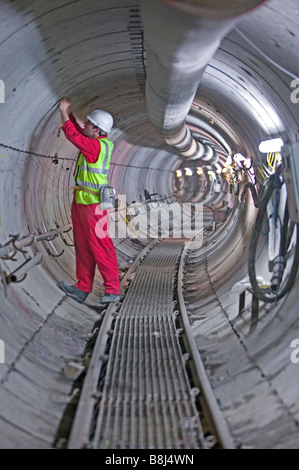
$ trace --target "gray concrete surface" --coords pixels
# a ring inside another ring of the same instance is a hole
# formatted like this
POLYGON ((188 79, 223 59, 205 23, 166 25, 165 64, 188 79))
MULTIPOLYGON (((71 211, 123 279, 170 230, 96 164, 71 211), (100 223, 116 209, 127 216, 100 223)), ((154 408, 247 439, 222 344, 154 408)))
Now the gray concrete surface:
MULTIPOLYGON (((1 0, 0 39, 1 65, 0 78, 5 87, 0 106, 0 144, 49 156, 56 152, 65 159, 54 165, 51 160, 0 146, 0 244, 8 243, 11 234, 22 237, 32 233, 46 232, 70 222, 71 185, 76 151, 63 137, 56 137, 60 122, 57 103, 64 94, 72 98, 74 112, 81 120, 93 108, 104 108, 115 116, 115 125, 110 137, 116 143, 109 177, 119 195, 126 195, 128 203, 144 200, 144 189, 162 196, 174 192, 174 170, 183 163, 177 151, 163 142, 147 116, 145 90, 147 55, 138 0, 89 0, 63 1, 1 0)), ((191 313, 202 318, 193 324, 194 333, 210 374, 215 391, 237 444, 241 447, 266 448, 298 448, 298 365, 290 363, 290 340, 299 337, 297 283, 288 297, 262 316, 257 328, 251 329, 249 312, 237 318, 238 298, 229 296, 230 287, 246 274, 246 255, 255 214, 250 202, 235 211, 226 230, 210 240, 207 264, 203 250, 194 255, 199 262, 187 281, 191 313)), ((0 260, 2 269, 8 274, 36 252, 43 254, 43 262, 30 270, 24 282, 8 285, 6 298, 2 282, 0 286, 0 338, 5 344, 5 364, 0 364, 0 448, 51 448, 64 411, 72 393, 73 379, 63 372, 67 363, 80 358, 95 321, 99 318, 98 299, 103 289, 101 277, 97 276, 93 293, 84 307, 66 298, 56 285, 58 279, 73 282, 75 278, 75 260, 73 248, 58 237, 51 242, 40 242, 27 248, 27 254, 17 252, 16 261, 0 260), (55 253, 65 252, 58 258, 49 255, 55 253)), ((204 72, 190 111, 193 129, 200 132, 202 120, 216 131, 232 150, 259 160, 258 144, 262 140, 285 131, 294 142, 298 133, 299 104, 291 100, 293 78, 275 66, 273 60, 296 76, 298 72, 298 2, 270 0, 259 8, 238 18, 237 27, 255 44, 254 48, 235 29, 225 37, 204 72)), ((127 239, 115 239, 120 267, 125 268, 141 249, 143 244, 127 239)), ((64 237, 71 244, 72 232, 64 237)))

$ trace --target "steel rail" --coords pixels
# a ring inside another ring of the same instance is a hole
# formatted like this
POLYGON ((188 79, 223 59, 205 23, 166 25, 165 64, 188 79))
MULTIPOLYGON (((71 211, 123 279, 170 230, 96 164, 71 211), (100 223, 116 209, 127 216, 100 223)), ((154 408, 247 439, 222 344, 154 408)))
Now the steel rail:
POLYGON ((118 307, 118 304, 110 304, 105 315, 99 332, 97 338, 84 382, 71 431, 67 448, 70 449, 81 449, 88 448, 90 439, 91 425, 93 417, 93 411, 98 399, 97 385, 102 368, 106 361, 105 354, 106 345, 109 338, 109 333, 114 316, 115 313, 118 307))
POLYGON ((191 329, 183 294, 184 262, 185 256, 188 249, 188 241, 184 247, 181 257, 179 266, 178 277, 177 292, 179 303, 180 317, 182 321, 183 328, 183 332, 186 342, 186 346, 191 358, 191 367, 193 370, 193 378, 199 389, 205 410, 209 419, 209 422, 218 441, 223 449, 236 449, 227 425, 219 408, 213 391, 210 383, 191 329))

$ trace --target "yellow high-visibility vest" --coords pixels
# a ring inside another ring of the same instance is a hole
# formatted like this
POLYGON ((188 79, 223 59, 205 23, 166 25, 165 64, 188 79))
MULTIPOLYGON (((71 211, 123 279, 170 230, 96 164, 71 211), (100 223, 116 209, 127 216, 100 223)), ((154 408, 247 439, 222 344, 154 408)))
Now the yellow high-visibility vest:
POLYGON ((108 138, 102 138, 97 140, 99 140, 101 144, 101 148, 98 159, 95 163, 88 163, 81 151, 79 155, 75 176, 76 188, 81 187, 76 192, 75 199, 77 203, 87 205, 100 203, 100 189, 104 186, 108 186, 108 181, 107 177, 110 164, 110 160, 114 145, 108 138))

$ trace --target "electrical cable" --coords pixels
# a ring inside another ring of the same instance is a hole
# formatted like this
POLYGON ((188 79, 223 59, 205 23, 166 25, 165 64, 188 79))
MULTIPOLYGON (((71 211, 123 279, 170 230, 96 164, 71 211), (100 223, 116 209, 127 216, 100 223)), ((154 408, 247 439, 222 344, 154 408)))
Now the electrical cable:
POLYGON ((250 40, 243 32, 238 29, 240 28, 235 28, 235 31, 240 35, 261 55, 268 61, 277 68, 279 69, 291 77, 297 80, 299 80, 299 76, 297 76, 288 70, 283 67, 275 61, 272 59, 250 40))
MULTIPOLYGON (((30 151, 28 151, 20 149, 7 145, 3 143, 0 143, 0 147, 1 147, 18 152, 19 152, 31 155, 45 158, 54 160, 54 164, 56 159, 75 162, 75 159, 66 157, 61 157, 55 154, 56 155, 45 155, 30 151)), ((174 170, 156 168, 144 166, 145 167, 134 166, 136 165, 130 165, 120 164, 115 162, 111 162, 111 166, 117 166, 131 168, 135 168, 139 170, 143 170, 145 169, 157 171, 162 172, 174 173, 174 170)))
MULTIPOLYGON (((35 152, 20 149, 1 143, 0 142, 0 147, 1 147, 15 151, 31 155, 45 158, 52 159, 57 158, 57 156, 58 155, 53 156, 40 154, 35 152)), ((75 161, 74 160, 73 158, 62 157, 58 157, 61 160, 75 161)))
MULTIPOLYGON (((259 209, 249 248, 248 263, 248 272, 253 292, 256 298, 267 303, 277 302, 279 300, 289 292, 293 286, 297 273, 299 262, 299 224, 295 224, 292 228, 296 229, 296 239, 294 242, 294 255, 292 265, 289 274, 289 276, 284 287, 279 291, 269 294, 259 287, 256 276, 255 261, 259 237, 264 222, 264 218, 269 200, 273 193, 274 187, 274 175, 272 175, 268 181, 266 190, 259 205, 259 209)), ((282 233, 282 237, 288 237, 288 232, 286 235, 282 233)), ((288 230, 288 227, 283 227, 283 230, 288 230)), ((287 247, 287 242, 283 244, 287 247)))

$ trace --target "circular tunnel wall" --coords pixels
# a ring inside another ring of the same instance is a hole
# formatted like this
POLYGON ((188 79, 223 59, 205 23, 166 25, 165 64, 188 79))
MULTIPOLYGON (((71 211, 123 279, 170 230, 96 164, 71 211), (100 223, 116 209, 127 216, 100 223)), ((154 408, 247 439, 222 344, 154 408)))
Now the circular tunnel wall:
MULTIPOLYGON (((51 240, 37 242, 14 254, 14 259, 0 259, 2 272, 8 274, 37 253, 43 254, 42 262, 30 270, 22 283, 1 284, 0 339, 5 343, 5 362, 0 364, 0 448, 52 448, 62 415, 72 393, 73 379, 65 365, 82 355, 92 327, 98 318, 98 298, 103 289, 101 276, 97 274, 93 292, 87 305, 81 306, 66 298, 56 285, 57 281, 73 282, 76 278, 70 212, 76 151, 61 132, 59 138, 60 115, 56 107, 62 95, 71 97, 73 113, 82 121, 92 108, 102 108, 112 113, 116 122, 109 137, 115 144, 109 177, 119 196, 123 196, 129 204, 145 200, 144 189, 162 199, 174 193, 175 170, 183 164, 182 156, 173 148, 166 145, 150 123, 146 109, 146 48, 139 1, 112 0, 97 2, 92 0, 67 2, 56 0, 50 3, 38 1, 3 1, 0 40, 2 71, 0 77, 5 86, 5 97, 0 105, 1 181, 0 244, 4 245, 13 237, 36 236, 64 226, 65 231, 51 240), (58 162, 53 159, 57 152, 58 162)), ((192 248, 186 266, 188 272, 188 298, 194 318, 193 328, 215 390, 233 434, 240 446, 295 447, 298 431, 296 422, 298 411, 295 401, 298 383, 290 357, 289 344, 297 329, 295 286, 289 297, 273 308, 264 311, 257 327, 250 330, 250 308, 241 318, 237 314, 238 298, 226 295, 230 288, 246 275, 248 246, 256 212, 249 194, 244 205, 237 200, 228 221, 200 247, 192 248), (278 423, 281 418, 291 438, 282 438, 278 423), (261 416, 261 410, 270 396, 269 404, 261 416), (279 417, 271 418, 273 411, 279 409, 279 417), (249 411, 253 414, 250 420, 243 418, 249 411), (243 359, 236 365, 236 356, 243 359)), ((237 28, 256 44, 256 49, 235 30, 226 37, 205 70, 187 121, 194 131, 201 131, 213 138, 220 136, 235 153, 240 152, 256 161, 263 159, 257 148, 261 140, 285 132, 291 141, 295 141, 298 127, 298 108, 290 99, 292 78, 276 67, 258 49, 291 72, 298 61, 298 26, 291 1, 286 2, 282 17, 278 0, 271 0, 257 10, 240 18, 237 28)), ((114 239, 121 271, 125 270, 148 240, 136 240, 126 236, 114 239)))

